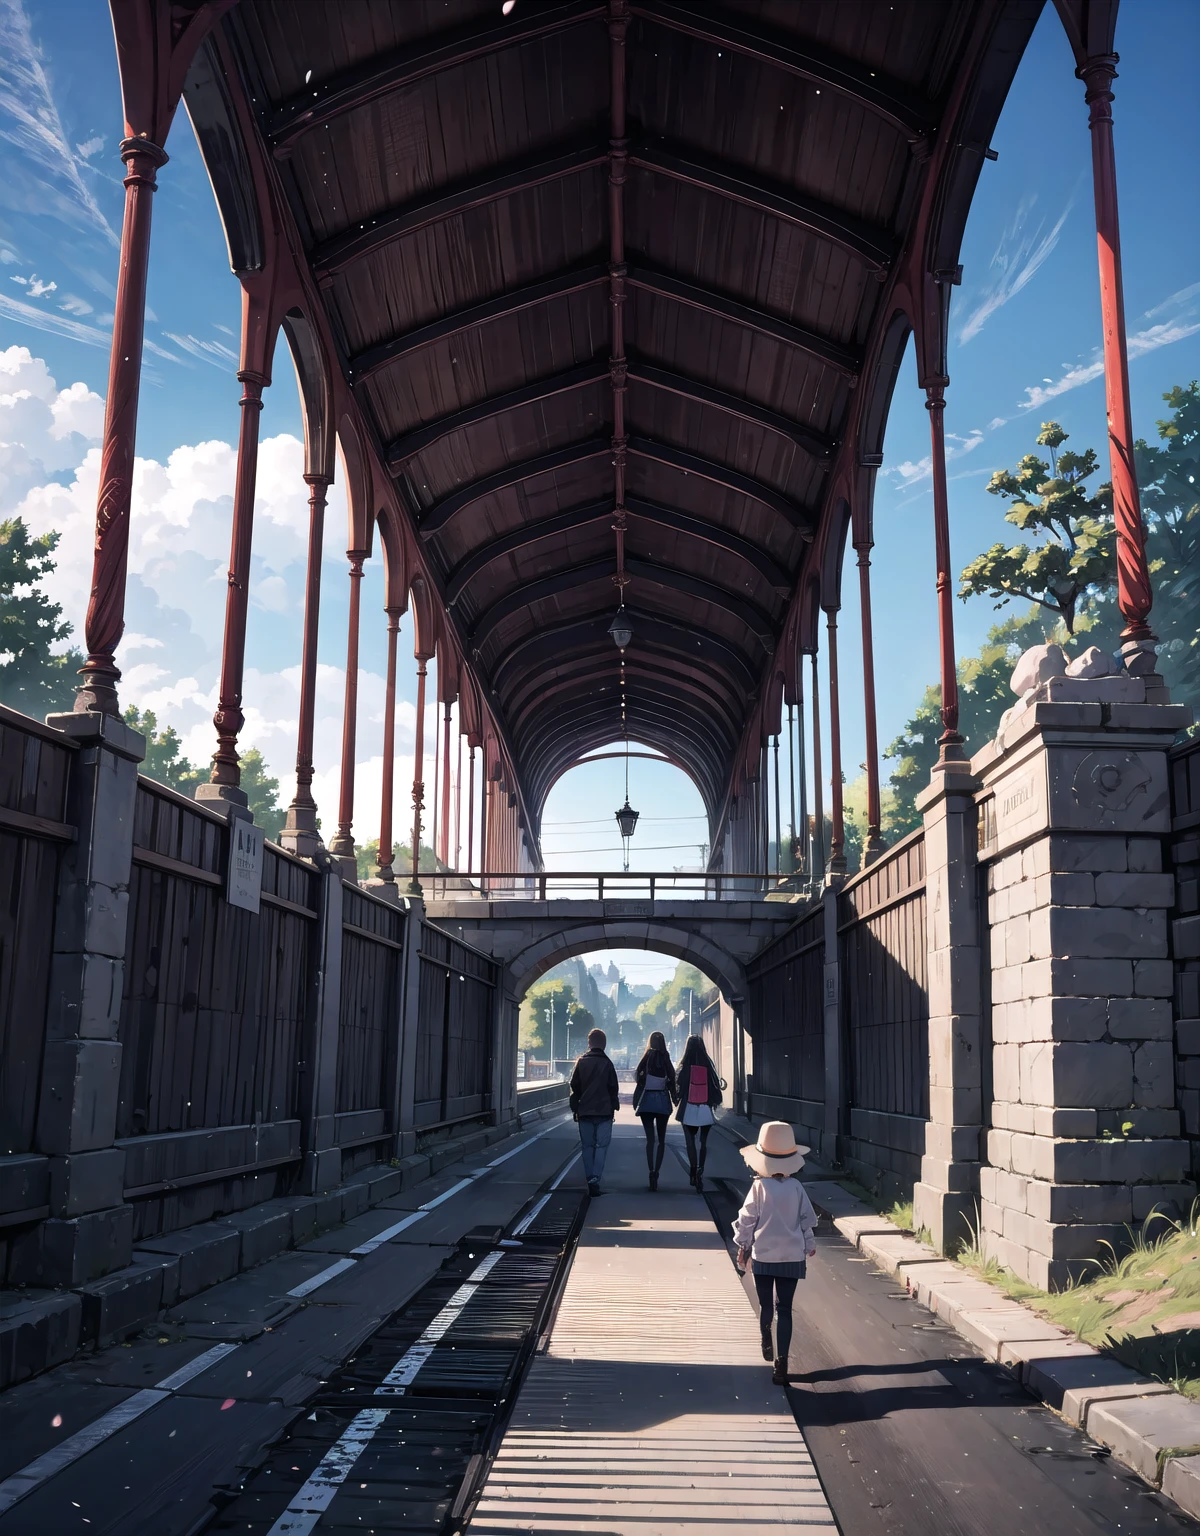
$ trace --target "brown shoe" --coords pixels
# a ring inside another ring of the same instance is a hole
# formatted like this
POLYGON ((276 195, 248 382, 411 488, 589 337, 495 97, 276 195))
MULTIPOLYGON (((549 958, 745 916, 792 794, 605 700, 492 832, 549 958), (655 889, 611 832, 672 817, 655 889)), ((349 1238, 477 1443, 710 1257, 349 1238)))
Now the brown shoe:
POLYGON ((775 1358, 772 1380, 773 1384, 786 1386, 788 1382, 788 1358, 775 1358))

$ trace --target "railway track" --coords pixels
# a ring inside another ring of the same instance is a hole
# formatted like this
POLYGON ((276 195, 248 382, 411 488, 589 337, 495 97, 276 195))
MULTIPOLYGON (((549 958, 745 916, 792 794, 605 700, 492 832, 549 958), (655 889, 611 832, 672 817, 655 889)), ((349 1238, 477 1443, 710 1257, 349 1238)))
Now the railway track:
POLYGON ((549 1332, 587 1205, 585 1193, 553 1189, 534 1198, 508 1229, 477 1229, 465 1236, 434 1278, 393 1314, 321 1388, 256 1470, 234 1489, 204 1531, 257 1536, 342 1536, 402 1531, 447 1536, 465 1529, 530 1362, 549 1332))

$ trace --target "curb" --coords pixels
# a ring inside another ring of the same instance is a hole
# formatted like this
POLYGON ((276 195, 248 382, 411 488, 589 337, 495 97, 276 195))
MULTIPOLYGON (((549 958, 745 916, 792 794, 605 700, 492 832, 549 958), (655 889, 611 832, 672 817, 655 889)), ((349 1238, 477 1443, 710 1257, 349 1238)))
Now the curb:
POLYGON ((834 1228, 881 1271, 896 1278, 920 1304, 951 1326, 987 1358, 1007 1368, 1032 1393, 1193 1517, 1200 1518, 1200 1403, 1184 1398, 1164 1383, 1139 1375, 1004 1295, 1000 1289, 945 1258, 928 1245, 902 1232, 832 1180, 815 1180, 804 1185, 814 1205, 831 1218, 834 1228))

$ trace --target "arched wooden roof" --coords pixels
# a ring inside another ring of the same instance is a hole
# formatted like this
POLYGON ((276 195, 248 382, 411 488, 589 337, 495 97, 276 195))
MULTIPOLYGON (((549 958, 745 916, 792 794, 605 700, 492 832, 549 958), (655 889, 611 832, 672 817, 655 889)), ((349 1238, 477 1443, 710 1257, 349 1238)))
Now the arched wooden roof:
POLYGON ((381 467, 391 475, 453 632, 509 747, 532 816, 563 765, 620 735, 617 652, 606 630, 615 610, 613 388, 610 360, 610 23, 627 12, 624 219, 628 534, 626 603, 636 635, 627 655, 629 733, 688 766, 716 820, 762 719, 782 640, 801 631, 806 562, 841 539, 828 520, 848 514, 830 484, 878 449, 900 348, 915 325, 924 373, 944 366, 944 336, 922 283, 951 281, 963 223, 993 125, 1040 8, 1040 0, 728 0, 719 6, 666 0, 519 0, 506 18, 499 0, 259 0, 230 9, 198 64, 188 98, 234 247, 253 251, 237 196, 239 154, 267 166, 326 315, 333 348, 381 467), (259 135, 249 149, 218 128, 221 92, 259 135))

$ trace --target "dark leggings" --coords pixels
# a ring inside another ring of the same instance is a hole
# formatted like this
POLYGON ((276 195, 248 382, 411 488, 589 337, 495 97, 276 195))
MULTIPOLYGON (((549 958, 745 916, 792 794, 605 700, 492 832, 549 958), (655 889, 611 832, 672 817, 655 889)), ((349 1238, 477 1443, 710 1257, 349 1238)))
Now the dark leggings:
POLYGON ((642 1114, 640 1118, 645 1132, 647 1165, 652 1172, 659 1172, 665 1153, 665 1143, 669 1114, 642 1114), (655 1135, 657 1127, 657 1151, 655 1147, 655 1135))
POLYGON ((702 1167, 705 1162, 707 1143, 711 1126, 705 1125, 698 1128, 684 1124, 683 1128, 686 1142, 689 1162, 690 1167, 702 1167), (696 1143, 697 1128, 700 1138, 698 1159, 696 1143))
POLYGON ((773 1310, 773 1287, 778 1299, 778 1313, 776 1327, 776 1358, 786 1360, 789 1354, 792 1332, 792 1305, 797 1284, 797 1279, 755 1274, 753 1278, 760 1305, 760 1325, 765 1336, 769 1337, 773 1310))

